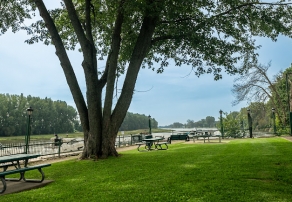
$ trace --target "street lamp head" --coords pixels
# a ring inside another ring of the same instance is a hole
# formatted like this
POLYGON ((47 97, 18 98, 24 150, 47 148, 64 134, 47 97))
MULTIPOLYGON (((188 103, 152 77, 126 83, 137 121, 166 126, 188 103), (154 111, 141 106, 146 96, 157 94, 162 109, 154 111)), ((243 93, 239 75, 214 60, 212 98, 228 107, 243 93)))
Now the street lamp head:
POLYGON ((250 113, 250 109, 247 109, 247 112, 250 113))
POLYGON ((273 114, 275 111, 275 109, 273 107, 272 110, 273 114))
POLYGON ((220 113, 221 116, 223 112, 220 108, 219 114, 220 113))
POLYGON ((27 110, 28 115, 31 115, 33 111, 32 107, 29 107, 27 110))
POLYGON ((149 114, 148 118, 150 119, 151 117, 149 114))

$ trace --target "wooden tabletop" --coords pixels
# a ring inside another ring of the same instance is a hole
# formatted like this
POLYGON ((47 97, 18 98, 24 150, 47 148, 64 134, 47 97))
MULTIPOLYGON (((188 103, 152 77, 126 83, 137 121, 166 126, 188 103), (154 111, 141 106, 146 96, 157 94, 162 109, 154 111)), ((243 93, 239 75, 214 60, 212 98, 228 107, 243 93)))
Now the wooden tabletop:
POLYGON ((4 163, 14 161, 25 160, 39 157, 41 155, 37 154, 17 154, 13 155, 5 156, 0 157, 0 163, 4 163))

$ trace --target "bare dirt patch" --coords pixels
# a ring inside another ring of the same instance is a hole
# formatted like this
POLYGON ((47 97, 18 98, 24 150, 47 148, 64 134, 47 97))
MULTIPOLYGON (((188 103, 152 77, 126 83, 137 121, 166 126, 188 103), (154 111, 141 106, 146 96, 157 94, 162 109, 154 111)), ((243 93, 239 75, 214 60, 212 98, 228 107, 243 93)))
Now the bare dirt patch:
MULTIPOLYGON (((60 157, 56 156, 43 156, 42 158, 35 161, 33 163, 37 162, 42 161, 46 163, 52 163, 61 162, 67 160, 80 160, 81 152, 79 153, 69 153, 65 155, 62 154, 60 157)), ((119 152, 131 150, 138 148, 134 145, 134 146, 123 147, 117 148, 118 153, 119 152)))
POLYGON ((283 136, 282 138, 286 139, 290 141, 292 141, 292 136, 283 136))

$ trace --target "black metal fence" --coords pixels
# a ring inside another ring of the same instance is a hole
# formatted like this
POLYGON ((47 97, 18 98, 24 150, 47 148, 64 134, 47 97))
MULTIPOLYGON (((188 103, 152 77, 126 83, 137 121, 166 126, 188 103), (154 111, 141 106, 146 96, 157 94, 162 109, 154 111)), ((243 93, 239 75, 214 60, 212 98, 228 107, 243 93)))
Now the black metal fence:
MULTIPOLYGON (((37 141, 39 142, 34 141, 30 142, 28 146, 28 153, 37 153, 43 156, 51 155, 55 156, 59 156, 62 154, 70 153, 75 152, 80 152, 83 150, 84 146, 84 139, 80 139, 76 138, 78 139, 69 139, 63 141, 62 139, 51 141, 37 141)), ((1 144, 0 142, 0 156, 3 156, 16 154, 25 153, 26 149, 26 145, 23 143, 15 143, 1 144)), ((115 146, 118 147, 125 147, 133 145, 135 145, 135 143, 140 142, 145 138, 145 134, 137 134, 139 135, 118 136, 116 139, 115 146)))
POLYGON ((132 135, 120 136, 119 135, 116 139, 115 144, 116 147, 123 147, 133 145, 138 142, 141 142, 143 138, 144 140, 145 138, 146 134, 140 134, 134 135, 130 134, 132 135))
MULTIPOLYGON (((29 142, 27 152, 30 153, 37 153, 43 156, 49 155, 60 156, 61 153, 66 153, 80 151, 83 149, 83 141, 75 141, 73 142, 71 141, 63 143, 64 142, 48 142, 41 141, 37 142, 29 142)), ((11 143, 7 144, 1 144, 0 147, 0 156, 3 156, 17 154, 25 153, 26 149, 26 145, 23 143, 11 143)))

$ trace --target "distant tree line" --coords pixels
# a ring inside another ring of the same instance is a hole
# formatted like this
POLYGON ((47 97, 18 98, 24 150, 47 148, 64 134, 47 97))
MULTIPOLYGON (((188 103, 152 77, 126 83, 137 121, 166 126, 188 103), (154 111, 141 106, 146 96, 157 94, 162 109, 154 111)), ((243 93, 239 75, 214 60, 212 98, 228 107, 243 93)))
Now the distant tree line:
POLYGON ((66 104, 66 102, 58 100, 59 101, 53 101, 49 98, 42 99, 38 97, 27 96, 26 98, 23 94, 19 95, 0 94, 0 136, 16 136, 25 135, 27 132, 28 117, 27 112, 27 108, 32 107, 33 109, 33 113, 31 116, 31 128, 32 134, 42 134, 65 133, 70 133, 81 129, 75 108, 66 104))
MULTIPOLYGON (((77 131, 82 131, 82 128, 80 124, 78 114, 75 108, 69 105, 64 101, 59 101, 61 100, 54 101, 49 98, 42 99, 37 97, 18 95, 0 94, 0 137, 9 136, 18 136, 25 135, 27 132, 28 117, 27 108, 32 107, 34 112, 31 116, 31 134, 47 134, 70 133, 77 131)), ((149 129, 149 116, 128 112, 120 129, 126 131, 126 130, 149 129)), ((150 118, 152 128, 158 128, 158 122, 154 118, 150 118)))
POLYGON ((203 128, 207 128, 216 127, 216 123, 215 118, 211 116, 208 116, 204 119, 199 120, 201 121, 196 121, 188 119, 186 123, 185 124, 178 122, 174 122, 174 123, 167 126, 162 126, 160 127, 171 128, 199 128, 197 127, 203 128))
MULTIPOLYGON (((120 128, 120 131, 124 131, 142 129, 149 129, 149 117, 143 114, 143 115, 135 113, 127 112, 126 116, 120 128)), ((150 118, 151 124, 151 128, 156 128, 158 127, 158 123, 154 118, 150 118)))

